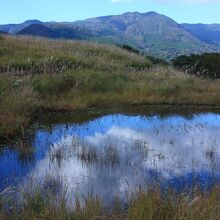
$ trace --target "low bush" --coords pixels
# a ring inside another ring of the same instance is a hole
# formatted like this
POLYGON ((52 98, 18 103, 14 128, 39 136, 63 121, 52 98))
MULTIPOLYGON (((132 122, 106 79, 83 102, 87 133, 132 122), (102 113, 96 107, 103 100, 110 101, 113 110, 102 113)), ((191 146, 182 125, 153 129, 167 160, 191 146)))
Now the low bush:
POLYGON ((188 73, 193 74, 200 77, 215 79, 219 79, 220 77, 220 54, 216 53, 205 53, 201 55, 180 56, 176 58, 172 61, 172 64, 176 67, 188 73))

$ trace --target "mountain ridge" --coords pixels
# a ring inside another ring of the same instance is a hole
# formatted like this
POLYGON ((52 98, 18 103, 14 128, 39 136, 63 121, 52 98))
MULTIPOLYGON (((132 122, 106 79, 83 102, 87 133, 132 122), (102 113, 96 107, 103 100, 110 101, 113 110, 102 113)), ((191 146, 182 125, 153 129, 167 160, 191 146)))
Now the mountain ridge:
POLYGON ((204 42, 218 46, 220 49, 220 24, 215 23, 211 24, 204 24, 200 23, 194 24, 183 23, 182 26, 192 34, 198 38, 204 41, 204 42))
POLYGON ((92 33, 91 33, 88 31, 79 27, 75 26, 68 27, 64 25, 54 24, 47 25, 43 24, 33 24, 16 33, 16 35, 34 35, 34 36, 50 38, 57 39, 65 39, 84 40, 89 40, 91 37, 92 39, 92 33))
MULTIPOLYGON (((37 20, 28 20, 20 24, 0 25, 0 30, 14 35, 32 35, 57 39, 68 39, 87 40, 111 44, 128 44, 136 48, 142 52, 148 54, 163 58, 170 59, 179 55, 185 55, 193 53, 216 52, 220 50, 220 49, 214 40, 209 40, 205 39, 195 31, 192 30, 192 26, 185 24, 180 24, 171 18, 153 11, 144 13, 136 12, 127 12, 120 15, 112 15, 90 18, 83 20, 72 22, 44 22, 37 20)), ((220 30, 219 32, 219 46, 220 44, 220 30)))

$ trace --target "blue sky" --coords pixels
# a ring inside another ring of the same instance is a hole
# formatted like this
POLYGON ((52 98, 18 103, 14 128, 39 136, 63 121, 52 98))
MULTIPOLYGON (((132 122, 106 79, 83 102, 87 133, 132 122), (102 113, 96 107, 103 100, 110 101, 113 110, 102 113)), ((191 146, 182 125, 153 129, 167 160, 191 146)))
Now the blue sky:
POLYGON ((13 23, 19 23, 29 19, 38 19, 44 21, 73 21, 98 16, 119 14, 130 11, 136 11, 143 12, 154 11, 168 16, 180 23, 184 22, 193 23, 220 23, 220 0, 35 0, 0 0, 0 24, 13 23))

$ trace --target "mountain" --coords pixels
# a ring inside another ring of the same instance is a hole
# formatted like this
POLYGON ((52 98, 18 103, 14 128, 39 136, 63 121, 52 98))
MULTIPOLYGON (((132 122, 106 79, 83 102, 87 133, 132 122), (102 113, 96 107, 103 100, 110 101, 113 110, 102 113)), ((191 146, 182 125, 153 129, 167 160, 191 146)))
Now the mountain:
POLYGON ((31 25, 23 29, 16 34, 19 35, 33 35, 38 36, 51 38, 55 38, 56 36, 53 30, 50 28, 42 24, 31 24, 31 25))
POLYGON ((63 24, 55 23, 47 23, 47 25, 41 24, 33 24, 16 33, 16 35, 32 35, 37 36, 50 38, 57 39, 69 39, 82 40, 91 39, 92 37, 92 33, 82 28, 75 26, 71 25, 71 26, 63 24))
POLYGON ((220 49, 220 24, 191 24, 183 23, 185 24, 181 24, 185 29, 202 41, 206 42, 207 43, 212 44, 219 47, 220 49))
POLYGON ((38 20, 28 20, 20 24, 14 24, 0 25, 0 31, 9 33, 10 34, 15 34, 27 27, 34 24, 40 24, 44 23, 38 20))
POLYGON ((80 39, 112 44, 127 44, 141 51, 141 52, 161 58, 165 58, 168 60, 180 55, 187 55, 193 53, 215 52, 220 50, 220 48, 218 48, 210 41, 205 40, 193 33, 184 24, 180 25, 169 17, 153 12, 142 13, 136 12, 130 12, 119 15, 115 15, 94 18, 73 22, 43 22, 36 20, 27 21, 21 24, 0 25, 0 30, 11 34, 24 35, 32 35, 60 39, 80 39))
POLYGON ((100 17, 75 22, 74 24, 78 25, 82 27, 90 29, 96 36, 98 36, 97 40, 103 42, 107 41, 121 44, 123 43, 128 44, 139 49, 140 50, 159 57, 164 57, 168 59, 182 54, 199 53, 208 52, 213 50, 212 46, 208 45, 197 38, 184 29, 181 25, 177 23, 169 17, 154 12, 142 13, 135 12, 133 13, 126 13, 121 15, 100 17))

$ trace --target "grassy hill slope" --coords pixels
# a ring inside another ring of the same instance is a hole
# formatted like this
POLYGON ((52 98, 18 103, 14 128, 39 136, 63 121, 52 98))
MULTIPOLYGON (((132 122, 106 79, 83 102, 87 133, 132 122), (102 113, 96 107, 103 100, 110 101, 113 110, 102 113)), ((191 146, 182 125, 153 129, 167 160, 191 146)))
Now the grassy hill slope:
POLYGON ((219 94, 220 82, 216 81, 203 80, 180 72, 170 67, 153 66, 151 62, 145 57, 127 51, 117 47, 102 45, 79 41, 70 41, 48 40, 39 38, 3 36, 0 40, 0 136, 6 138, 11 134, 22 129, 40 110, 53 111, 69 111, 86 108, 93 106, 100 106, 144 104, 203 104, 207 105, 211 104, 220 105, 220 98, 219 94))

